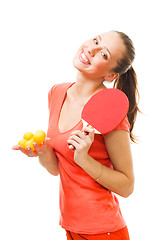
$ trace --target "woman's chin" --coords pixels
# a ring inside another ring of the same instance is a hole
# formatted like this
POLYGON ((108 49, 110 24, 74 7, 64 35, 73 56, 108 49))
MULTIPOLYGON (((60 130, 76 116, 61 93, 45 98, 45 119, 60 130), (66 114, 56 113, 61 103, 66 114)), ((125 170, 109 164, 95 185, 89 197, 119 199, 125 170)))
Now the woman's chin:
POLYGON ((83 67, 81 65, 80 61, 77 60, 77 58, 74 58, 72 62, 74 67, 78 70, 81 71, 83 71, 83 67))

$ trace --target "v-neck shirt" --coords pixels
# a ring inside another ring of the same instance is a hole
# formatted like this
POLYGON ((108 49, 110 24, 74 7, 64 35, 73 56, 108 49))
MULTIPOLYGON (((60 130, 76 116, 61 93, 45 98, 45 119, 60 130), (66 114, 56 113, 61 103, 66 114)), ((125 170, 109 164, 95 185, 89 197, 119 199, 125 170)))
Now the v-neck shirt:
MULTIPOLYGON (((59 120, 62 107, 66 98, 67 90, 75 83, 61 83, 53 86, 50 90, 48 94, 49 119, 47 135, 51 139, 50 143, 55 152, 58 160, 60 176, 59 195, 60 217, 59 224, 65 229, 74 232, 85 234, 98 234, 116 231, 126 226, 125 221, 121 213, 118 200, 115 194, 105 188, 97 182, 75 163, 74 158, 74 152, 68 148, 67 141, 73 131, 78 130, 82 130, 83 126, 81 119, 77 124, 67 131, 61 132, 59 128, 59 120)), ((91 157, 105 166, 114 169, 112 164, 105 146, 104 138, 106 135, 95 134, 94 142, 92 144, 88 153, 91 157)), ((121 129, 129 132, 129 123, 127 117, 117 126, 115 130, 121 129)))

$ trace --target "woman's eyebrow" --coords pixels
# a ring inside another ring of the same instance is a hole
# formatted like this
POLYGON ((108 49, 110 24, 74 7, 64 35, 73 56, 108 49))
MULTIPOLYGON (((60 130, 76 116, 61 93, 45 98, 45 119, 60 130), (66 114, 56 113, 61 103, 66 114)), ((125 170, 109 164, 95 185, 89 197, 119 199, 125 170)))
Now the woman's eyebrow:
MULTIPOLYGON (((105 45, 104 47, 108 52, 111 57, 112 57, 112 56, 109 50, 105 45)), ((102 39, 100 35, 98 35, 100 41, 102 41, 102 39)))

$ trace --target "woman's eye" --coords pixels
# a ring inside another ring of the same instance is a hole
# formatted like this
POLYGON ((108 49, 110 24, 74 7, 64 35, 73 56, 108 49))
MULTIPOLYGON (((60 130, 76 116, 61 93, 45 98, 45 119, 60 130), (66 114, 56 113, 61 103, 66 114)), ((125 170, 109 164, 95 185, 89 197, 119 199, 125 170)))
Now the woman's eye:
POLYGON ((106 59, 107 59, 107 55, 106 54, 102 52, 102 56, 106 59))
POLYGON ((98 43, 97 39, 94 39, 95 44, 99 44, 98 43))

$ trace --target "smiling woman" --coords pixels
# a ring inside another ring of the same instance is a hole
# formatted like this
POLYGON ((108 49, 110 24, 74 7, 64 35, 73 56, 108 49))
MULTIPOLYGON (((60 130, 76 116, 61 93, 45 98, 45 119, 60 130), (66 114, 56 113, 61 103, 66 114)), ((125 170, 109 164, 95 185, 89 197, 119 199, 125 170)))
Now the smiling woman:
MULTIPOLYGON (((48 139, 41 148, 35 145, 36 153, 39 157, 40 163, 54 176, 60 175, 60 224, 66 231, 67 239, 106 239, 109 235, 109 239, 129 240, 129 236, 127 226, 120 209, 118 199, 114 193, 127 198, 133 191, 134 185, 134 177, 132 160, 132 156, 130 148, 130 138, 134 140, 132 132, 138 109, 137 104, 137 82, 136 75, 131 65, 134 59, 134 49, 133 44, 129 37, 123 33, 113 31, 99 35, 83 43, 77 52, 73 60, 73 64, 77 71, 76 82, 58 84, 54 85, 48 93, 50 115, 47 135, 48 139), (112 131, 107 134, 95 134, 93 128, 89 127, 84 128, 81 119, 81 113, 87 101, 98 92, 105 89, 104 81, 116 81, 114 86, 125 92, 129 99, 130 106, 129 111, 122 122, 112 131), (74 146, 74 149, 69 149, 68 144, 74 146)), ((29 156, 33 156, 33 152, 30 148, 25 154, 29 156)), ((24 152, 22 148, 19 149, 24 152)))
POLYGON ((77 52, 77 53, 73 61, 74 66, 80 71, 82 71, 85 75, 89 74, 90 77, 95 78, 100 78, 105 77, 105 80, 110 81, 111 81, 117 77, 118 77, 117 73, 110 75, 110 70, 115 66, 118 59, 120 59, 125 51, 125 48, 123 43, 116 32, 110 32, 106 34, 98 35, 97 37, 87 41, 82 44, 82 45, 77 52), (84 64, 86 65, 84 68, 84 64))

